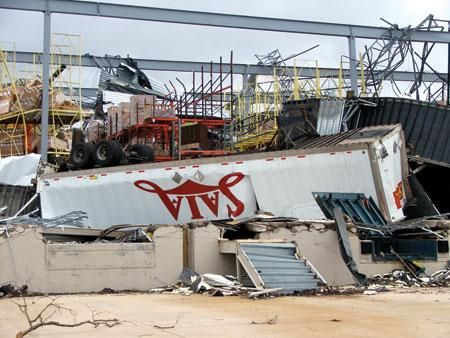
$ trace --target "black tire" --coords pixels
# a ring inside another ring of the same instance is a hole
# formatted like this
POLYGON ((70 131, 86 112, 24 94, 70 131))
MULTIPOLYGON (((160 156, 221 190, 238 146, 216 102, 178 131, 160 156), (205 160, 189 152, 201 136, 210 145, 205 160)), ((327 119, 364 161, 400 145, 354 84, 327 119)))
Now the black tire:
POLYGON ((129 162, 132 164, 136 164, 140 163, 151 162, 155 160, 155 156, 153 148, 150 147, 146 145, 140 144, 136 144, 132 146, 131 146, 129 150, 129 162))
POLYGON ((101 141, 96 144, 94 155, 94 159, 96 164, 103 167, 116 165, 119 164, 123 156, 123 153, 119 142, 115 141, 101 141))
POLYGON ((113 140, 111 141, 110 141, 114 149, 113 151, 114 151, 113 165, 119 165, 124 157, 124 153, 121 146, 120 142, 116 141, 117 140, 113 140))
POLYGON ((72 148, 70 155, 70 163, 77 169, 83 169, 92 168, 94 163, 93 159, 94 151, 94 145, 89 143, 79 143, 72 148))

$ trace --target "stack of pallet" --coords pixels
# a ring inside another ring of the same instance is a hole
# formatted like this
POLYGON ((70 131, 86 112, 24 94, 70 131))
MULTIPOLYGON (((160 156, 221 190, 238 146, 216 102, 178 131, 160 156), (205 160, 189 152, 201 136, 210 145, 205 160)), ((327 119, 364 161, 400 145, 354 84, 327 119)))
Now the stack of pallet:
POLYGON ((102 139, 104 138, 105 132, 105 127, 104 123, 96 120, 90 120, 88 124, 87 133, 88 141, 91 142, 97 142, 102 139))
POLYGON ((109 125, 107 129, 107 136, 110 136, 118 132, 117 126, 118 112, 118 107, 116 106, 111 106, 107 108, 107 113, 109 125))
POLYGON ((118 124, 117 126, 119 131, 127 128, 131 125, 130 122, 130 103, 128 102, 120 102, 118 106, 118 124))
POLYGON ((131 97, 129 102, 122 102, 116 107, 112 107, 108 108, 108 120, 110 124, 108 132, 110 134, 115 134, 131 126, 142 124, 148 122, 149 119, 156 118, 175 118, 176 116, 173 109, 169 108, 166 106, 157 102, 155 96, 151 95, 135 95, 131 97))
POLYGON ((155 97, 152 95, 135 95, 130 98, 130 121, 131 125, 142 124, 144 120, 150 117, 153 117, 155 102, 155 97))

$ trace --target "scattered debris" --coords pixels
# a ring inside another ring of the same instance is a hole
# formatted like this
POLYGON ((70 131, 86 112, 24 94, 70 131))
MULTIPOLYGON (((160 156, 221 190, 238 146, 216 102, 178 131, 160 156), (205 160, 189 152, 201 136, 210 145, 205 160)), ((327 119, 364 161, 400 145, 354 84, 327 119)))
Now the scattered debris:
POLYGON ((254 320, 249 324, 254 324, 258 325, 261 324, 265 324, 272 325, 277 323, 278 316, 277 315, 273 316, 275 317, 269 318, 265 321, 254 321, 254 320))
POLYGON ((182 316, 183 315, 179 314, 178 315, 174 324, 170 325, 161 325, 157 324, 153 325, 153 327, 161 330, 171 329, 175 328, 182 316))
POLYGON ((426 276, 423 272, 420 276, 414 276, 412 272, 396 269, 389 273, 381 275, 380 274, 373 276, 370 280, 371 284, 382 286, 405 287, 446 287, 450 286, 450 268, 448 265, 446 269, 437 271, 430 276, 426 276))

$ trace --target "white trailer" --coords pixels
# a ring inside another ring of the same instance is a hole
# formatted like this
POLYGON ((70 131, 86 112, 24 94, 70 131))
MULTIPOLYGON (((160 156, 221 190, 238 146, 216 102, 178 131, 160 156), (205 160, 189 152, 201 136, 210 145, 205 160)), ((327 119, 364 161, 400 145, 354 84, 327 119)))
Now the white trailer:
POLYGON ((180 224, 188 222, 249 217, 259 210, 278 216, 293 217, 303 219, 323 219, 324 215, 314 199, 313 192, 359 193, 373 198, 387 221, 395 222, 404 218, 403 207, 406 202, 405 191, 407 164, 404 138, 400 125, 370 127, 339 134, 310 139, 303 142, 300 149, 177 161, 134 165, 43 175, 38 182, 43 217, 54 217, 73 211, 85 211, 88 215, 87 226, 102 228, 117 224, 180 224))

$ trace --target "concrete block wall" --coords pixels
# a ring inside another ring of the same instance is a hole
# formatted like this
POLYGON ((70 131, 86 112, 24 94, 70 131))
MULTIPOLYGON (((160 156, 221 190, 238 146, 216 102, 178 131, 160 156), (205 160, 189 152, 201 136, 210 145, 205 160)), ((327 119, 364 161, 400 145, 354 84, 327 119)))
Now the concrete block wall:
POLYGON ((0 257, 2 261, 0 268, 0 283, 4 284, 10 280, 14 280, 13 285, 17 287, 26 284, 30 292, 58 293, 96 292, 106 288, 117 290, 147 290, 152 288, 165 286, 177 280, 183 266, 182 235, 182 230, 175 227, 166 227, 157 229, 153 236, 154 243, 91 243, 87 244, 69 243, 56 243, 52 244, 44 242, 42 233, 35 229, 24 229, 20 234, 17 230, 11 232, 10 237, 13 256, 11 256, 9 245, 6 238, 0 238, 0 257))

